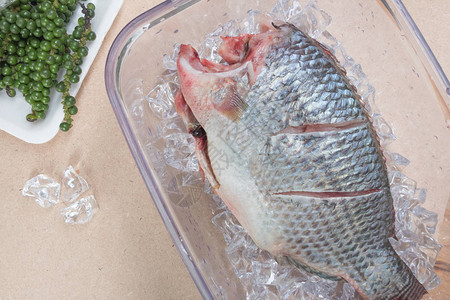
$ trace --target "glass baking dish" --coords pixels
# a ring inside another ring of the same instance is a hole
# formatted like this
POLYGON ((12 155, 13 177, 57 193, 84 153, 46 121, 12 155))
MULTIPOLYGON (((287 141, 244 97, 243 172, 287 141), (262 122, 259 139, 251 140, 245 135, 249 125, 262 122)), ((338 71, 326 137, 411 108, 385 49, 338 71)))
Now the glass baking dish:
MULTIPOLYGON (((155 111, 144 105, 137 105, 143 96, 151 93, 161 76, 166 70, 165 57, 172 55, 175 43, 199 45, 206 35, 231 20, 245 18, 249 10, 270 11, 277 1, 273 0, 247 1, 192 0, 182 1, 167 0, 132 20, 119 34, 110 49, 105 70, 105 77, 107 92, 118 121, 146 185, 179 252, 202 296, 206 299, 221 298, 240 299, 244 297, 245 292, 225 254, 225 241, 220 231, 211 221, 217 205, 217 200, 202 191, 199 181, 191 186, 184 186, 182 172, 164 163, 164 153, 155 151, 153 146, 161 130, 169 130, 159 118, 155 117, 155 111)), ((344 47, 349 56, 359 64, 375 89, 376 107, 396 132, 398 140, 388 145, 389 151, 401 153, 412 162, 404 172, 428 191, 428 200, 423 206, 437 212, 441 221, 446 207, 446 191, 437 187, 445 186, 445 176, 435 176, 439 165, 432 160, 432 156, 445 150, 449 143, 445 128, 449 118, 450 84, 419 31, 400 0, 366 1, 362 4, 354 1, 339 2, 328 0, 320 0, 315 3, 332 19, 327 29, 344 47), (410 146, 425 144, 430 135, 440 138, 434 144, 420 151, 410 146), (422 123, 411 126, 411 122, 421 118, 420 113, 427 117, 422 123)), ((308 1, 299 1, 303 5, 307 5, 308 1)))

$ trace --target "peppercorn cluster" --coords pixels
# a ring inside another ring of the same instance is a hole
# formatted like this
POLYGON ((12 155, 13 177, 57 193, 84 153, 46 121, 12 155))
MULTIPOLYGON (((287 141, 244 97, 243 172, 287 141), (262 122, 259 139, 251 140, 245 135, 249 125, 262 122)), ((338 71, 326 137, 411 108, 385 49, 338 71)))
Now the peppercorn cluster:
POLYGON ((30 113, 25 117, 30 122, 45 118, 49 105, 51 92, 53 88, 60 93, 64 111, 64 119, 60 125, 61 131, 68 131, 72 126, 72 116, 78 112, 75 99, 69 92, 71 85, 79 82, 82 71, 81 67, 83 60, 88 54, 88 42, 93 40, 97 37, 91 29, 91 21, 95 14, 95 5, 89 2, 86 6, 81 1, 69 0, 39 0, 35 1, 23 0, 16 0, 0 13, 0 94, 3 90, 9 96, 13 98, 18 90, 30 105, 30 113), (67 25, 77 9, 81 9, 82 15, 78 20, 78 24, 71 33, 67 33, 67 25))

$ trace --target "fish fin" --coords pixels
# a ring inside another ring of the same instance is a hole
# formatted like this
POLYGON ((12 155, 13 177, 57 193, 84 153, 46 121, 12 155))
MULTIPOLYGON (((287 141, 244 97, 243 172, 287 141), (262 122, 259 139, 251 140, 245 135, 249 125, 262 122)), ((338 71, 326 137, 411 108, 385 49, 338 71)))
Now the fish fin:
POLYGON ((310 38, 313 44, 314 44, 328 57, 330 57, 334 65, 340 72, 344 77, 344 79, 349 87, 354 93, 355 97, 359 98, 361 105, 362 103, 359 95, 357 92, 357 88, 350 81, 346 76, 347 75, 347 71, 340 65, 339 61, 335 56, 331 50, 326 46, 317 41, 310 38))
POLYGON ((290 264, 307 272, 325 279, 336 281, 342 280, 342 278, 338 276, 334 276, 317 270, 292 258, 293 257, 285 256, 289 264, 290 264))
POLYGON ((213 105, 216 110, 225 116, 229 119, 233 121, 237 121, 241 117, 243 112, 248 106, 247 104, 239 94, 237 91, 237 84, 233 79, 223 80, 218 88, 214 91, 215 95, 213 98, 213 105))
POLYGON ((279 256, 274 257, 275 261, 280 265, 283 266, 292 265, 289 260, 287 256, 283 255, 279 256))
POLYGON ((344 74, 346 74, 346 70, 343 68, 339 66, 339 62, 337 58, 336 58, 331 49, 327 46, 317 41, 315 41, 316 46, 320 49, 328 56, 333 60, 337 67, 338 66, 344 74))
MULTIPOLYGON (((342 75, 346 76, 347 75, 347 71, 340 65, 339 61, 333 53, 331 49, 327 46, 317 41, 310 38, 317 47, 329 57, 331 58, 336 68, 340 71, 342 75)), ((354 92, 356 93, 356 87, 350 84, 349 80, 348 83, 354 92)))
MULTIPOLYGON (((354 287, 357 292, 361 295, 363 299, 379 299, 402 300, 420 300, 428 292, 415 276, 408 266, 397 254, 388 240, 385 240, 384 245, 377 245, 378 252, 377 256, 378 260, 376 264, 370 264, 362 270, 362 277, 353 277, 347 272, 343 272, 342 278, 354 287), (371 281, 371 285, 363 284, 371 281), (374 289, 375 285, 378 288, 374 289)), ((361 252, 353 258, 357 261, 361 258, 367 259, 367 256, 361 252)))
POLYGON ((422 298, 427 292, 426 290, 421 283, 418 280, 414 280, 412 284, 405 289, 401 291, 399 295, 394 298, 396 300, 418 300, 422 298))
POLYGON ((203 181, 206 177, 215 192, 220 186, 211 167, 210 160, 207 151, 207 141, 206 136, 202 137, 194 137, 195 143, 195 150, 197 159, 199 163, 199 167, 203 181))
POLYGON ((322 50, 327 56, 331 58, 336 68, 340 71, 343 76, 344 74, 344 80, 345 80, 347 84, 355 94, 356 97, 360 98, 360 97, 357 92, 357 88, 350 82, 346 76, 347 75, 347 71, 340 65, 339 61, 328 47, 324 45, 319 42, 315 41, 318 48, 322 50))
POLYGON ((374 295, 369 291, 363 289, 361 285, 344 274, 343 279, 355 288, 356 291, 362 299, 380 299, 403 300, 418 300, 422 299, 424 295, 428 293, 424 286, 416 279, 412 272, 408 270, 408 274, 406 278, 403 276, 399 277, 391 273, 383 274, 378 274, 378 276, 388 276, 391 280, 388 290, 384 290, 383 295, 374 295))

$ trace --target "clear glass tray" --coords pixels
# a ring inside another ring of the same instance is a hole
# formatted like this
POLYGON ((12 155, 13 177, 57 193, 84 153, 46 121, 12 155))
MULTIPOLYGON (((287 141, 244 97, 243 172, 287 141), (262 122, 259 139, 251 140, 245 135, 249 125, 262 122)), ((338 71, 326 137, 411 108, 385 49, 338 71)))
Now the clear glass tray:
MULTIPOLYGON (((205 0, 173 1, 168 0, 137 17, 126 26, 117 37, 110 50, 105 70, 106 88, 118 121, 147 187, 180 254, 200 292, 205 299, 219 298, 242 299, 245 294, 224 252, 225 244, 222 234, 210 221, 216 204, 213 199, 200 191, 187 188, 180 183, 180 171, 162 164, 164 158, 149 147, 155 139, 160 126, 160 121, 149 108, 135 105, 137 100, 151 91, 157 82, 157 77, 165 71, 163 64, 164 56, 172 54, 175 43, 199 45, 206 35, 230 20, 244 18, 250 8, 269 12, 276 1, 205 0), (168 185, 183 194, 182 198, 174 195, 168 185)), ((438 213, 442 221, 449 190, 439 188, 448 185, 448 178, 439 175, 440 164, 432 157, 444 152, 450 141, 446 129, 450 104, 450 84, 419 31, 400 0, 354 2, 348 0, 344 6, 341 2, 329 0, 318 0, 317 5, 331 16, 333 22, 326 28, 342 44, 349 55, 361 66, 371 85, 375 87, 377 108, 395 131, 398 140, 389 145, 389 151, 400 153, 412 161, 404 172, 416 181, 420 187, 427 189, 428 195, 425 207, 438 213)))

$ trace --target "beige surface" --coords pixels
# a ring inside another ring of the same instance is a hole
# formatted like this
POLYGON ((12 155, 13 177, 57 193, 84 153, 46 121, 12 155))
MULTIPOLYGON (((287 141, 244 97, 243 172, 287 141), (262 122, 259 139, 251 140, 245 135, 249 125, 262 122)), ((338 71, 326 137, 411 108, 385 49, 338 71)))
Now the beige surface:
MULTIPOLYGON (((200 299, 199 294, 177 252, 144 185, 109 103, 104 86, 103 72, 107 54, 114 38, 129 21, 140 13, 154 6, 158 1, 124 0, 124 4, 79 92, 79 113, 75 118, 75 127, 68 133, 60 133, 51 141, 43 145, 33 145, 27 144, 5 133, 0 131, 2 150, 0 161, 0 189, 2 193, 0 209, 0 299, 200 299), (73 165, 91 185, 100 206, 100 211, 89 224, 82 226, 70 226, 63 223, 59 214, 60 206, 43 210, 34 202, 21 196, 20 190, 28 179, 40 173, 45 173, 59 180, 63 171, 69 164, 73 165)), ((450 74, 450 38, 447 31, 450 26, 450 3, 446 0, 415 1, 405 0, 406 5, 422 30, 445 70, 450 74)), ((449 288, 448 267, 450 263, 449 239, 440 241, 448 247, 443 250, 439 263, 443 287, 449 288)), ((450 293, 441 290, 440 294, 432 293, 434 299, 449 299, 450 293)), ((448 221, 441 221, 441 228, 448 229, 448 221)), ((448 155, 442 154, 448 161, 448 155)))

